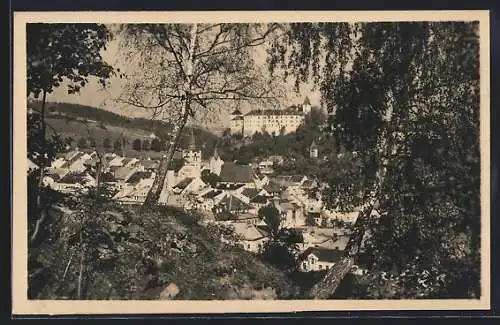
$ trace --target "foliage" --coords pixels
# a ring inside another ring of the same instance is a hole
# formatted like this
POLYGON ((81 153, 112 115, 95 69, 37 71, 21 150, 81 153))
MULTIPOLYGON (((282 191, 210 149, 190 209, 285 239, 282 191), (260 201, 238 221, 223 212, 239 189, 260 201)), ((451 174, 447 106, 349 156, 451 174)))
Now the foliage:
POLYGON ((239 248, 221 243, 219 226, 211 225, 199 225, 200 217, 175 208, 164 208, 159 211, 141 214, 138 207, 117 205, 104 199, 97 205, 93 205, 91 197, 67 198, 61 204, 75 212, 67 211, 53 228, 53 236, 30 258, 30 299, 77 299, 78 278, 80 266, 80 253, 84 252, 84 275, 81 287, 81 299, 158 299, 160 292, 172 281, 181 289, 177 299, 221 299, 249 299, 242 289, 246 288, 253 292, 250 296, 266 288, 272 288, 276 294, 275 298, 288 299, 291 293, 291 284, 280 271, 258 260, 251 254, 239 248), (88 220, 85 227, 81 227, 82 218, 88 220))
POLYGON ((51 93, 54 87, 60 86, 66 77, 69 81, 68 93, 78 92, 80 88, 89 83, 88 76, 96 76, 104 86, 105 81, 113 72, 112 67, 102 60, 101 49, 105 49, 105 44, 110 38, 110 34, 103 24, 67 24, 53 23, 49 24, 39 23, 31 23, 26 25, 27 47, 27 85, 28 95, 33 94, 37 99, 42 90, 51 93))
MULTIPOLYGON (((329 120, 330 129, 339 143, 349 151, 357 151, 361 157, 358 166, 364 179, 351 188, 345 189, 353 199, 369 193, 359 193, 359 189, 368 189, 378 181, 382 181, 382 188, 376 194, 380 211, 386 215, 377 223, 370 226, 373 234, 370 250, 374 257, 369 274, 374 285, 365 294, 374 297, 479 297, 479 240, 480 236, 479 163, 479 49, 477 22, 409 22, 405 23, 323 23, 291 24, 286 27, 285 37, 276 40, 270 48, 269 66, 274 72, 280 63, 287 72, 283 77, 294 76, 297 85, 311 78, 321 87, 323 100, 329 111, 335 113, 329 120), (382 141, 386 141, 385 152, 375 150, 382 141), (384 179, 375 179, 384 170, 388 170, 384 179)), ((332 179, 330 190, 338 187, 332 179)))
POLYGON ((143 141, 142 139, 141 146, 142 150, 146 151, 151 149, 150 146, 150 141, 146 139, 144 139, 143 141))
POLYGON ((111 139, 109 138, 105 138, 103 141, 103 146, 106 150, 107 149, 111 148, 111 139))
POLYGON ((163 144, 158 138, 154 138, 151 142, 151 147, 150 149, 154 151, 159 152, 163 150, 163 144))
POLYGON ((132 144, 134 150, 139 151, 141 151, 142 147, 142 144, 141 139, 135 139, 132 144))
POLYGON ((281 222, 281 218, 279 210, 274 206, 272 205, 262 206, 258 211, 258 216, 266 222, 271 231, 271 236, 273 236, 277 235, 280 228, 281 222))
POLYGON ((213 173, 208 170, 203 170, 202 174, 201 172, 201 177, 202 181, 206 184, 208 184, 212 187, 215 188, 218 183, 221 179, 219 176, 213 173))
POLYGON ((115 151, 120 151, 122 148, 122 141, 118 139, 116 139, 113 144, 113 147, 115 151))
POLYGON ((82 137, 77 141, 77 144, 78 148, 84 149, 88 147, 88 142, 86 138, 82 137))

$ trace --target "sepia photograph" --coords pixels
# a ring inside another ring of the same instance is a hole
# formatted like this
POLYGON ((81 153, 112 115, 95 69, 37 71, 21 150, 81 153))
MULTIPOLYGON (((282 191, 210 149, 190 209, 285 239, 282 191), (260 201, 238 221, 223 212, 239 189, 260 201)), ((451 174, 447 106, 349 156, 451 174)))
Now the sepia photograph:
POLYGON ((129 12, 18 12, 14 14, 14 106, 13 312, 62 314, 83 313, 174 313, 265 312, 321 310, 434 309, 489 309, 490 168, 489 163, 489 11, 361 12, 129 12))

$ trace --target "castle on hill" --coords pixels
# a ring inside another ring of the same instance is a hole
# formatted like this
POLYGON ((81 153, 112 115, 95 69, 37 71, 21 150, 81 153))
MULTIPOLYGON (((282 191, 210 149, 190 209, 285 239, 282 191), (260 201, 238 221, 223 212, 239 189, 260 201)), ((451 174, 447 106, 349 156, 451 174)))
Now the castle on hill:
POLYGON ((306 97, 303 104, 295 107, 293 106, 286 109, 269 109, 265 110, 259 109, 253 110, 245 114, 237 109, 231 113, 230 128, 232 134, 241 134, 245 136, 251 136, 257 132, 265 132, 276 135, 294 132, 303 122, 306 115, 310 113, 311 109, 310 99, 306 97))

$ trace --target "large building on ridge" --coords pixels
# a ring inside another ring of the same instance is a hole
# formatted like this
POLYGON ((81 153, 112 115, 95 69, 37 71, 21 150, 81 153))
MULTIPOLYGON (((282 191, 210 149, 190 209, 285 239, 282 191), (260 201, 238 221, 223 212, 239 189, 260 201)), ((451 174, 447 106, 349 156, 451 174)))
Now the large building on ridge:
POLYGON ((242 134, 245 136, 251 136, 257 132, 265 132, 276 135, 294 132, 303 122, 306 115, 310 113, 311 109, 311 105, 309 99, 306 97, 303 104, 298 106, 293 106, 286 109, 268 109, 264 110, 260 109, 251 111, 243 115, 238 109, 231 113, 230 129, 232 134, 242 134))

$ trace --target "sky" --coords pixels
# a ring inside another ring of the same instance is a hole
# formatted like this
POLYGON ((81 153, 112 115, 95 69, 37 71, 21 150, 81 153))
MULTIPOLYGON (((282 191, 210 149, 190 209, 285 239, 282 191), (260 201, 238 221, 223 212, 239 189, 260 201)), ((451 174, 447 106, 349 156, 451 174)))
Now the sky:
MULTIPOLYGON (((63 84, 47 97, 47 101, 73 103, 106 109, 121 115, 132 117, 140 117, 151 118, 151 113, 145 110, 115 101, 119 97, 123 84, 124 80, 116 77, 109 80, 109 85, 106 89, 102 89, 96 79, 89 78, 91 82, 81 89, 79 94, 68 94, 66 85, 63 84)), ((286 94, 287 98, 282 104, 286 106, 295 104, 299 104, 303 102, 306 96, 310 99, 312 106, 320 106, 320 92, 312 90, 311 85, 305 85, 301 87, 300 93, 296 93, 293 88, 293 82, 291 81, 284 85, 285 89, 291 89, 286 94)), ((194 124, 202 124, 206 127, 215 131, 220 131, 229 126, 229 111, 223 109, 217 116, 194 122, 194 124)), ((105 61, 121 71, 125 70, 120 64, 120 51, 117 38, 107 45, 107 49, 102 51, 102 56, 105 61)), ((254 58, 257 66, 262 67, 262 72, 267 74, 266 63, 266 56, 265 47, 257 47, 254 51, 254 58)), ((242 103, 240 108, 244 113, 255 108, 265 108, 263 107, 253 107, 246 103, 242 103)))

